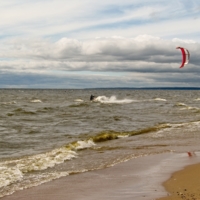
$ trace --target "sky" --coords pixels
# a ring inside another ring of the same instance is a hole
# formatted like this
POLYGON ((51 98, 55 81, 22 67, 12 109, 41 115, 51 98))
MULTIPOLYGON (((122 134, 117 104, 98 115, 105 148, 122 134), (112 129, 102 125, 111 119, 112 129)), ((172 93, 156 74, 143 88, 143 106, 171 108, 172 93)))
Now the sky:
POLYGON ((124 87, 200 87, 200 0, 101 0, 33 0, 8 0, 10 1, 0 1, 0 88, 61 88, 65 89, 72 88, 91 88, 124 87), (175 48, 178 46, 186 48, 190 51, 191 56, 189 64, 182 68, 179 68, 182 60, 181 51, 175 48))

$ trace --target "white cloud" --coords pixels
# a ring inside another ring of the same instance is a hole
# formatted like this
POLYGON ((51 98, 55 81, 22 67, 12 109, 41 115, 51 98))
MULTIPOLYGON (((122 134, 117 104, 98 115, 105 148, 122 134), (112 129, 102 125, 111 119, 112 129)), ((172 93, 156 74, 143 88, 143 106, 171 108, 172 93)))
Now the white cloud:
POLYGON ((190 3, 190 12, 188 9, 182 2, 178 1, 171 2, 150 0, 142 1, 134 1, 129 0, 123 1, 113 1, 115 0, 101 1, 84 0, 82 1, 45 0, 39 1, 17 1, 11 1, 11 3, 1 3, 3 4, 0 8, 0 14, 1 20, 0 22, 1 36, 6 37, 16 35, 29 37, 32 36, 50 36, 59 35, 62 37, 70 36, 78 39, 89 38, 93 38, 97 36, 106 36, 119 35, 127 37, 135 36, 141 34, 147 34, 163 36, 171 35, 172 36, 183 34, 195 33, 199 32, 199 22, 198 17, 200 13, 195 11, 198 6, 193 2, 190 3), (194 19, 195 16, 196 22, 194 19))
MULTIPOLYGON (((184 45, 191 51, 193 56, 194 57, 200 49, 200 44, 192 41, 183 40, 175 38, 171 41, 148 35, 141 35, 134 38, 110 37, 83 41, 67 38, 63 38, 56 42, 52 42, 49 40, 35 39, 31 40, 16 40, 5 42, 0 48, 0 56, 2 60, 0 63, 1 68, 7 67, 7 70, 25 70, 46 71, 55 69, 62 71, 121 71, 133 71, 150 72, 148 71, 161 72, 170 71, 176 69, 181 61, 181 53, 174 48, 184 45)), ((191 64, 198 66, 199 58, 191 60, 191 64)))
POLYGON ((185 40, 177 38, 175 38, 171 41, 178 43, 188 43, 186 44, 197 43, 193 40, 185 40))

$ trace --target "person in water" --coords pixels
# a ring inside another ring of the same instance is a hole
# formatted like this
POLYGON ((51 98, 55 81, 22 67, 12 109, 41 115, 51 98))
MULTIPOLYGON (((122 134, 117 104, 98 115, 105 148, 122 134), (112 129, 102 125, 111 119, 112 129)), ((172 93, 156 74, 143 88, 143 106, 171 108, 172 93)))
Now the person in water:
POLYGON ((96 96, 92 95, 90 97, 90 101, 91 101, 95 100, 96 96))

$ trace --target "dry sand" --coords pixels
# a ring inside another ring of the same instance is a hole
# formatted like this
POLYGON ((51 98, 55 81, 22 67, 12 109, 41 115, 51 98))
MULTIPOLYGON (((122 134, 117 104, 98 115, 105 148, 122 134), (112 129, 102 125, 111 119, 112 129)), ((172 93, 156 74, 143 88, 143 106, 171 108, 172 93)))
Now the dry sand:
MULTIPOLYGON (((114 166, 109 168, 83 173, 67 176, 42 185, 21 191, 16 192, 12 195, 1 198, 3 200, 73 200, 100 200, 104 199, 109 200, 151 200, 168 195, 168 193, 165 189, 162 184, 165 180, 169 179, 172 173, 175 171, 181 170, 185 166, 200 162, 200 155, 192 158, 187 155, 187 153, 178 154, 172 153, 167 153, 165 154, 149 155, 131 160, 114 166)), ((184 189, 186 189, 185 193, 192 194, 191 187, 182 186, 180 192, 184 193, 184 189)), ((173 183, 178 181, 179 177, 175 182, 173 174, 173 183)), ((168 183, 166 183, 167 188, 168 190, 168 183)), ((197 165, 198 168, 200 165, 197 165)))
POLYGON ((165 182, 164 185, 166 189, 170 194, 170 196, 163 198, 158 199, 161 200, 200 200, 200 164, 196 164, 196 165, 187 166, 186 168, 180 171, 176 172, 172 175, 170 179, 165 182))

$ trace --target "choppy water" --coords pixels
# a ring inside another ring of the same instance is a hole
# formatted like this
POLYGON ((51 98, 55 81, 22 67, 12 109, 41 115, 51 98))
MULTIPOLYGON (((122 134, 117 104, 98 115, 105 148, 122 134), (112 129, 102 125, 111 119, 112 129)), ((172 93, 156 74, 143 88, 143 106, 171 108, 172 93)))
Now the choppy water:
POLYGON ((199 151, 200 133, 200 91, 196 90, 5 90, 1 89, 0 95, 0 197, 10 194, 17 190, 31 187, 60 177, 82 172, 109 167, 121 162, 134 158, 171 151, 178 152, 188 152, 199 151), (89 98, 91 94, 99 96, 95 102, 90 102, 89 98))

